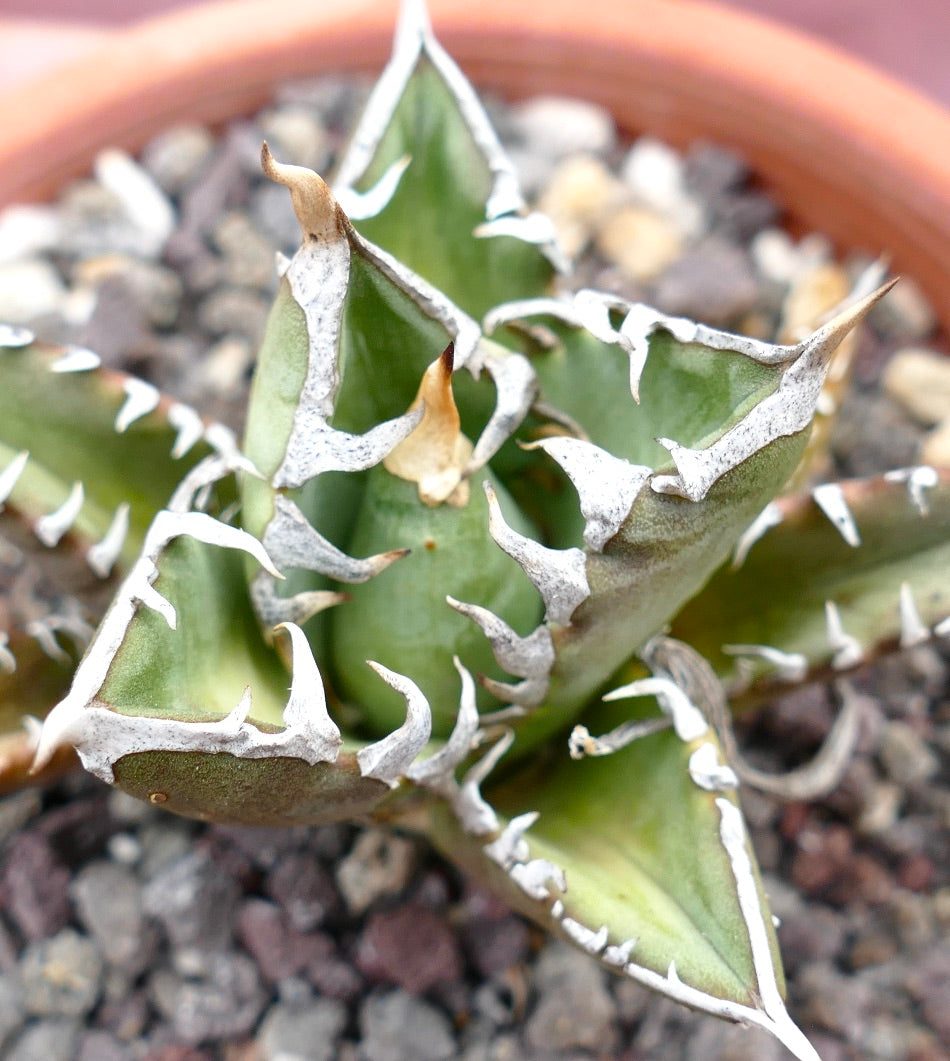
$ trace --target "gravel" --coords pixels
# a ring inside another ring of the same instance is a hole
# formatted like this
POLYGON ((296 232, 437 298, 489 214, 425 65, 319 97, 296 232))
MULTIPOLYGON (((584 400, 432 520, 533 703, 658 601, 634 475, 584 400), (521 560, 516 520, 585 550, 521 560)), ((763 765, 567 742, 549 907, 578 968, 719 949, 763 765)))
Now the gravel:
MULTIPOLYGON (((171 818, 81 775, 40 794, 24 792, 0 801, 0 1053, 11 1061, 443 1061, 696 1061, 780 1061, 782 1050, 764 1034, 689 1014, 543 936, 412 840, 345 826, 280 831, 213 827, 171 818)), ((169 130, 150 144, 139 163, 112 152, 99 166, 98 179, 76 183, 54 208, 22 208, 0 217, 0 315, 53 341, 81 342, 238 426, 253 353, 274 288, 273 247, 292 252, 298 233, 285 191, 258 179, 255 157, 263 134, 289 160, 326 169, 365 93, 365 86, 325 81, 291 86, 258 119, 236 122, 218 138, 194 125, 169 130)), ((860 748, 839 791, 813 805, 789 804, 749 792, 746 808, 782 939, 792 1009, 827 1061, 947 1061, 950 1035, 950 842, 948 660, 939 647, 922 646, 863 670, 853 678, 868 710, 860 748)), ((777 207, 752 185, 741 159, 713 145, 697 145, 682 158, 654 140, 623 148, 609 117, 587 105, 546 99, 495 110, 534 193, 546 200, 583 258, 575 279, 758 335, 775 335, 789 286, 820 267, 856 272, 862 262, 833 263, 821 236, 795 241, 776 225, 777 207), (609 223, 618 218, 654 236, 653 248, 631 261, 614 251, 609 223), (579 205, 581 185, 599 197, 579 205)), ((934 313, 906 280, 875 314, 858 351, 855 395, 843 414, 834 445, 838 474, 911 462, 926 436, 910 411, 876 389, 880 368, 897 349, 930 344, 934 313)), ((748 728, 747 741, 762 754, 779 745, 790 762, 806 756, 827 730, 832 710, 819 688, 785 698, 748 728)))

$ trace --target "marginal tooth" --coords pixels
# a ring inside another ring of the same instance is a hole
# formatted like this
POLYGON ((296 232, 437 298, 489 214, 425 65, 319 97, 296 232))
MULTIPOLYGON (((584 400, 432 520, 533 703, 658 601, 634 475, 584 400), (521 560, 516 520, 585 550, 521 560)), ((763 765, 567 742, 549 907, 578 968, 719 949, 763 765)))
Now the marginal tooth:
POLYGON ((402 695, 407 701, 407 717, 405 723, 387 736, 357 752, 357 758, 362 776, 379 780, 393 787, 407 774, 413 761, 428 741, 431 733, 432 718, 430 706, 418 686, 409 679, 373 661, 367 661, 369 666, 389 685, 402 695))
POLYGON ((677 973, 675 961, 670 961, 667 972, 667 980, 673 985, 680 985, 683 983, 677 973))
POLYGON ((523 836, 540 816, 538 812, 527 812, 513 818, 496 839, 483 847, 486 856, 507 870, 516 862, 527 862, 529 858, 529 847, 523 836))
POLYGON ((630 955, 638 942, 638 938, 633 938, 623 941, 620 945, 606 947, 602 956, 602 959, 605 963, 618 968, 622 968, 627 964, 630 955))
POLYGON ((449 595, 446 600, 452 608, 476 623, 488 639, 497 662, 507 672, 522 678, 549 676, 555 660, 555 654, 551 635, 547 626, 540 626, 527 637, 518 636, 510 626, 488 609, 456 600, 449 595))
POLYGON ((610 755, 638 740, 669 728, 672 722, 666 716, 653 719, 629 721, 598 738, 592 736, 587 728, 581 725, 575 726, 569 738, 569 753, 572 759, 579 760, 585 757, 596 757, 610 755))
POLYGON ((101 364, 101 358, 93 351, 81 346, 67 346, 64 354, 50 365, 50 371, 54 373, 68 373, 92 371, 99 368, 101 364))
POLYGON ((0 511, 12 492, 29 459, 29 451, 24 450, 17 454, 0 474, 0 511))
POLYGON ((930 639, 930 631, 922 620, 914 598, 913 591, 909 583, 905 581, 900 586, 899 606, 901 631, 900 638, 900 644, 902 648, 907 648, 924 642, 930 639))
POLYGON ((265 629, 273 629, 284 623, 302 625, 314 615, 328 608, 344 602, 349 599, 346 594, 329 591, 305 591, 287 598, 277 595, 274 579, 262 574, 253 579, 251 583, 251 594, 255 612, 265 629))
POLYGON ((831 601, 825 601, 825 608, 827 637, 834 654, 831 663, 832 667, 837 670, 842 670, 850 668, 860 662, 864 655, 863 650, 858 640, 844 631, 837 605, 831 601))
POLYGON ((129 530, 130 505, 124 502, 118 506, 108 529, 100 542, 90 547, 86 553, 86 560, 93 572, 99 577, 104 579, 108 577, 121 552, 129 530))
POLYGON ((584 542, 589 549, 599 553, 618 531, 626 519, 636 498, 653 471, 648 467, 631 464, 590 443, 566 437, 555 437, 524 445, 525 449, 540 448, 559 464, 570 479, 578 493, 580 508, 585 519, 584 542))
POLYGON ((747 644, 722 645, 722 651, 729 655, 759 658, 776 667, 779 676, 782 680, 792 682, 799 682, 803 680, 808 670, 808 662, 806 656, 800 653, 788 653, 770 646, 747 644))
POLYGON ((114 429, 118 433, 123 433, 137 420, 155 410, 159 404, 160 398, 160 393, 156 387, 142 380, 130 376, 122 383, 126 398, 115 419, 114 429))
POLYGON ((205 428, 204 439, 218 454, 235 467, 245 467, 252 471, 254 466, 241 455, 236 435, 230 428, 218 422, 213 422, 205 428))
POLYGON ((458 818, 467 832, 478 837, 498 830, 498 819, 494 809, 481 797, 480 786, 494 768, 513 742, 515 736, 511 730, 506 730, 487 753, 472 766, 466 774, 453 801, 453 807, 458 818))
POLYGON ((515 704, 524 711, 536 707, 542 703, 547 695, 550 683, 546 675, 535 678, 528 678, 518 683, 504 683, 483 675, 479 675, 479 684, 492 695, 503 702, 515 704))
POLYGON ((9 674, 16 672, 16 659, 9 647, 9 635, 5 632, 0 631, 0 669, 9 674))
POLYGON ((662 710, 668 715, 679 738, 685 742, 690 742, 704 735, 708 729, 708 725, 700 710, 691 701, 684 691, 670 679, 661 677, 652 677, 638 680, 607 693, 602 698, 605 702, 648 695, 655 696, 662 710))
POLYGON ((557 890, 563 893, 567 890, 566 878, 563 869, 546 859, 536 859, 523 863, 514 863, 508 871, 509 877, 531 898, 541 901, 551 897, 551 891, 548 885, 552 883, 557 890))
POLYGON ((738 569, 744 562, 752 546, 770 529, 780 524, 784 518, 781 509, 774 501, 768 504, 759 515, 742 535, 736 545, 731 566, 733 570, 738 569))
POLYGON ((606 946, 609 934, 605 925, 596 932, 572 918, 564 917, 561 921, 562 928, 571 939, 585 950, 594 955, 598 955, 606 946))
POLYGON ((390 165, 376 184, 365 192, 361 192, 352 187, 333 188, 339 204, 351 221, 359 221, 374 217, 384 209, 391 199, 397 189, 403 174, 411 162, 411 155, 404 155, 390 165))
POLYGON ((521 424, 538 392, 537 377, 528 359, 518 353, 498 352, 493 348, 483 357, 482 364, 490 373, 496 388, 496 406, 488 422, 477 440, 471 456, 465 469, 465 475, 470 476, 488 462, 521 424))
POLYGON ((78 516, 84 502, 84 493, 83 484, 77 480, 73 485, 69 495, 66 500, 57 510, 37 519, 34 525, 34 532, 41 543, 48 547, 53 547, 57 545, 73 524, 78 516))
POLYGON ((272 576, 279 579, 284 577, 277 569, 264 546, 252 535, 238 528, 224 524, 209 515, 199 512, 180 513, 164 510, 155 517, 146 535, 141 554, 149 558, 157 557, 166 543, 179 536, 187 536, 209 545, 239 550, 249 554, 272 576))
POLYGON ((469 754, 475 745, 479 724, 474 682, 471 675, 456 656, 453 661, 461 679, 462 687, 458 714, 451 734, 445 745, 437 752, 425 759, 412 765, 407 776, 413 781, 421 785, 436 786, 447 783, 454 783, 454 770, 469 754))
POLYGON ((884 480, 891 482, 905 482, 911 500, 921 516, 928 516, 930 509, 925 490, 937 487, 939 480, 939 476, 935 468, 928 466, 918 466, 914 467, 892 470, 884 474, 884 480))
POLYGON ((168 411, 167 418, 170 425, 178 432, 171 453, 172 459, 178 459, 185 455, 204 435, 205 427, 203 420, 196 410, 183 403, 173 403, 168 411))
POLYGON ((394 550, 363 559, 355 559, 340 551, 314 529, 294 502, 278 493, 274 499, 275 514, 265 532, 264 546, 282 568, 302 568, 318 572, 336 580, 350 584, 364 582, 378 574, 392 563, 406 555, 408 550, 394 550))
POLYGON ((934 626, 934 634, 939 637, 950 636, 950 616, 948 616, 934 626))
POLYGON ((148 582, 142 582, 142 584, 137 584, 134 589, 134 597, 143 605, 160 614, 165 620, 171 630, 177 629, 177 614, 175 609, 167 599, 163 596, 148 582))
POLYGON ((298 444, 288 448, 283 462, 273 477, 273 485, 277 488, 297 488, 324 472, 339 471, 355 472, 365 470, 378 464, 412 433, 422 420, 424 410, 420 407, 391 420, 380 423, 361 436, 330 428, 323 417, 303 406, 299 406, 294 429, 298 444))
POLYGON ((35 639, 44 653, 50 658, 57 662, 68 664, 72 662, 69 655, 56 640, 54 629, 47 622, 40 620, 35 620, 25 625, 24 629, 27 635, 35 639))
POLYGON ((501 549, 518 562, 541 595, 546 607, 546 620, 567 626, 575 609, 591 595, 586 574, 586 558, 582 550, 574 548, 563 550, 550 549, 514 531, 505 521, 493 488, 486 479, 484 486, 489 506, 489 533, 501 549))
POLYGON ((43 723, 39 718, 29 715, 25 715, 21 720, 23 727, 26 732, 31 749, 35 752, 39 745, 41 735, 43 727, 43 723))
POLYGON ((25 347, 35 342, 35 335, 32 331, 25 327, 6 324, 0 324, 0 348, 12 349, 25 347))
POLYGON ((738 788, 739 779, 734 770, 720 761, 718 747, 711 742, 705 742, 690 755, 688 767, 689 774, 696 785, 707 791, 721 791, 738 788))
POLYGON ((278 279, 283 278, 289 269, 293 260, 279 250, 275 254, 275 269, 278 279))
POLYGON ((574 300, 569 301, 551 298, 542 297, 508 302, 495 307, 484 316, 483 323, 483 330, 486 335, 490 335, 500 326, 519 321, 525 318, 542 315, 552 316, 574 327, 583 327, 584 323, 574 300))
POLYGON ((828 483, 815 487, 812 491, 812 496, 815 502, 839 532, 844 540, 849 546, 858 547, 861 543, 860 537, 852 515, 840 485, 836 483, 828 483))
POLYGON ((249 716, 252 706, 252 700, 251 687, 246 686, 239 702, 220 723, 222 730, 235 734, 239 732, 249 716))
POLYGON ((320 751, 321 757, 326 761, 334 761, 342 742, 340 731, 329 717, 323 680, 309 643, 302 629, 293 623, 284 623, 278 628, 289 635, 292 651, 292 677, 290 695, 283 712, 284 726, 297 729, 306 735, 320 751))
POLYGON ((550 914, 553 919, 559 921, 562 919, 564 912, 564 903, 559 899, 554 901, 550 909, 550 914))

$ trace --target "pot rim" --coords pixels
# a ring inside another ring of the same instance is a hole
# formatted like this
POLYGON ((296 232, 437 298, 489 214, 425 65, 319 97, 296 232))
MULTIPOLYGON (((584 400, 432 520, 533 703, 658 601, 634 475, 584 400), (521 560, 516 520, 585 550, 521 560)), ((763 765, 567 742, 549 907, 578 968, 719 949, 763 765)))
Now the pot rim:
MULTIPOLYGON (((861 62, 790 29, 702 0, 557 0, 511 5, 505 0, 431 0, 432 19, 441 40, 475 83, 516 99, 541 91, 580 96, 609 107, 625 133, 653 132, 679 147, 704 136, 741 151, 764 183, 800 224, 820 229, 845 245, 891 255, 895 267, 908 269, 942 313, 945 330, 950 330, 950 115, 936 104, 861 62)), ((378 71, 389 54, 396 0, 321 0, 319 7, 294 0, 218 0, 165 14, 112 33, 103 45, 77 60, 0 95, 0 204, 44 198, 69 178, 88 169, 98 149, 114 143, 134 151, 162 127, 182 120, 216 122, 260 107, 280 81, 326 72, 378 71)))

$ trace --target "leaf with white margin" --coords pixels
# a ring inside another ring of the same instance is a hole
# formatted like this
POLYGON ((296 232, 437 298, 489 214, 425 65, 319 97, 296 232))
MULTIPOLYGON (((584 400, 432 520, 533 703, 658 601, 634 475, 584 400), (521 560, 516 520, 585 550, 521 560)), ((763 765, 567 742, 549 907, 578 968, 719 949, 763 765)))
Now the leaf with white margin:
MULTIPOLYGON (((701 1011, 766 1028, 800 1058, 816 1061, 817 1055, 790 1019, 782 1001, 784 985, 772 923, 729 773, 705 768, 695 780, 697 753, 707 747, 717 754, 700 758, 721 763, 722 754, 711 730, 686 743, 668 730, 644 737, 612 755, 574 762, 565 749, 552 761, 524 766, 485 790, 490 803, 509 821, 522 816, 528 825, 503 856, 497 841, 485 845, 463 832, 449 814, 434 812, 433 837, 442 852, 528 917, 597 957, 613 970, 701 1011), (716 790, 717 773, 727 781, 726 790, 716 790)), ((598 735, 633 718, 649 719, 658 712, 646 702, 628 700, 597 708, 587 720, 598 735)))
POLYGON ((500 301, 544 293, 553 273, 549 258, 558 261, 551 227, 534 215, 528 216, 513 164, 506 156, 472 87, 433 35, 423 2, 411 0, 403 4, 391 61, 378 82, 339 169, 333 188, 341 197, 372 188, 405 157, 410 160, 389 200, 376 215, 357 222, 359 231, 440 288, 468 312, 478 317, 500 301))
MULTIPOLYGON (((741 565, 734 571, 725 566, 682 611, 674 623, 673 635, 697 648, 724 675, 735 676, 735 657, 722 651, 724 645, 749 643, 767 646, 799 658, 810 675, 827 674, 835 651, 828 629, 825 604, 833 601, 844 632, 857 641, 859 659, 868 659, 903 642, 918 640, 919 624, 930 631, 950 614, 950 471, 924 468, 840 483, 841 496, 862 541, 857 548, 847 542, 809 491, 790 495, 774 502, 778 521, 753 543, 741 565)), ((759 661, 745 679, 753 684, 736 690, 743 698, 756 699, 783 685, 781 667, 759 661)))

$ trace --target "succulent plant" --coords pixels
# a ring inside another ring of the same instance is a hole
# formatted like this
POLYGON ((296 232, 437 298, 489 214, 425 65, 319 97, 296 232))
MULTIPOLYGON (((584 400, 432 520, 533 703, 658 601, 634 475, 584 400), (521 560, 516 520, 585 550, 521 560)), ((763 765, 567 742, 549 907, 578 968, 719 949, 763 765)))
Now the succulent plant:
POLYGON ((22 714, 47 716, 28 743, 39 770, 71 746, 91 773, 154 803, 204 820, 256 824, 373 821, 417 831, 518 909, 620 973, 699 1010, 769 1029, 800 1059, 818 1056, 786 1012, 777 940, 738 799, 741 781, 802 797, 833 784, 856 728, 857 705, 842 675, 877 650, 950 633, 948 588, 933 573, 950 570, 950 475, 927 468, 901 469, 874 480, 827 484, 775 500, 801 463, 832 354, 884 291, 861 290, 801 343, 779 346, 722 332, 593 290, 566 294, 552 223, 527 209, 510 166, 471 87, 434 38, 420 3, 405 3, 393 53, 332 183, 262 152, 265 173, 288 188, 304 237, 295 257, 279 262, 280 286, 260 352, 243 441, 142 381, 105 371, 90 351, 46 347, 18 328, 0 333, 0 532, 27 564, 27 576, 6 582, 0 657, 5 784, 23 781, 28 742, 16 734, 22 714), (833 675, 842 709, 817 762, 779 779, 748 767, 734 743, 727 704, 760 700, 782 684, 833 675), (76 668, 63 633, 85 653, 76 668))

